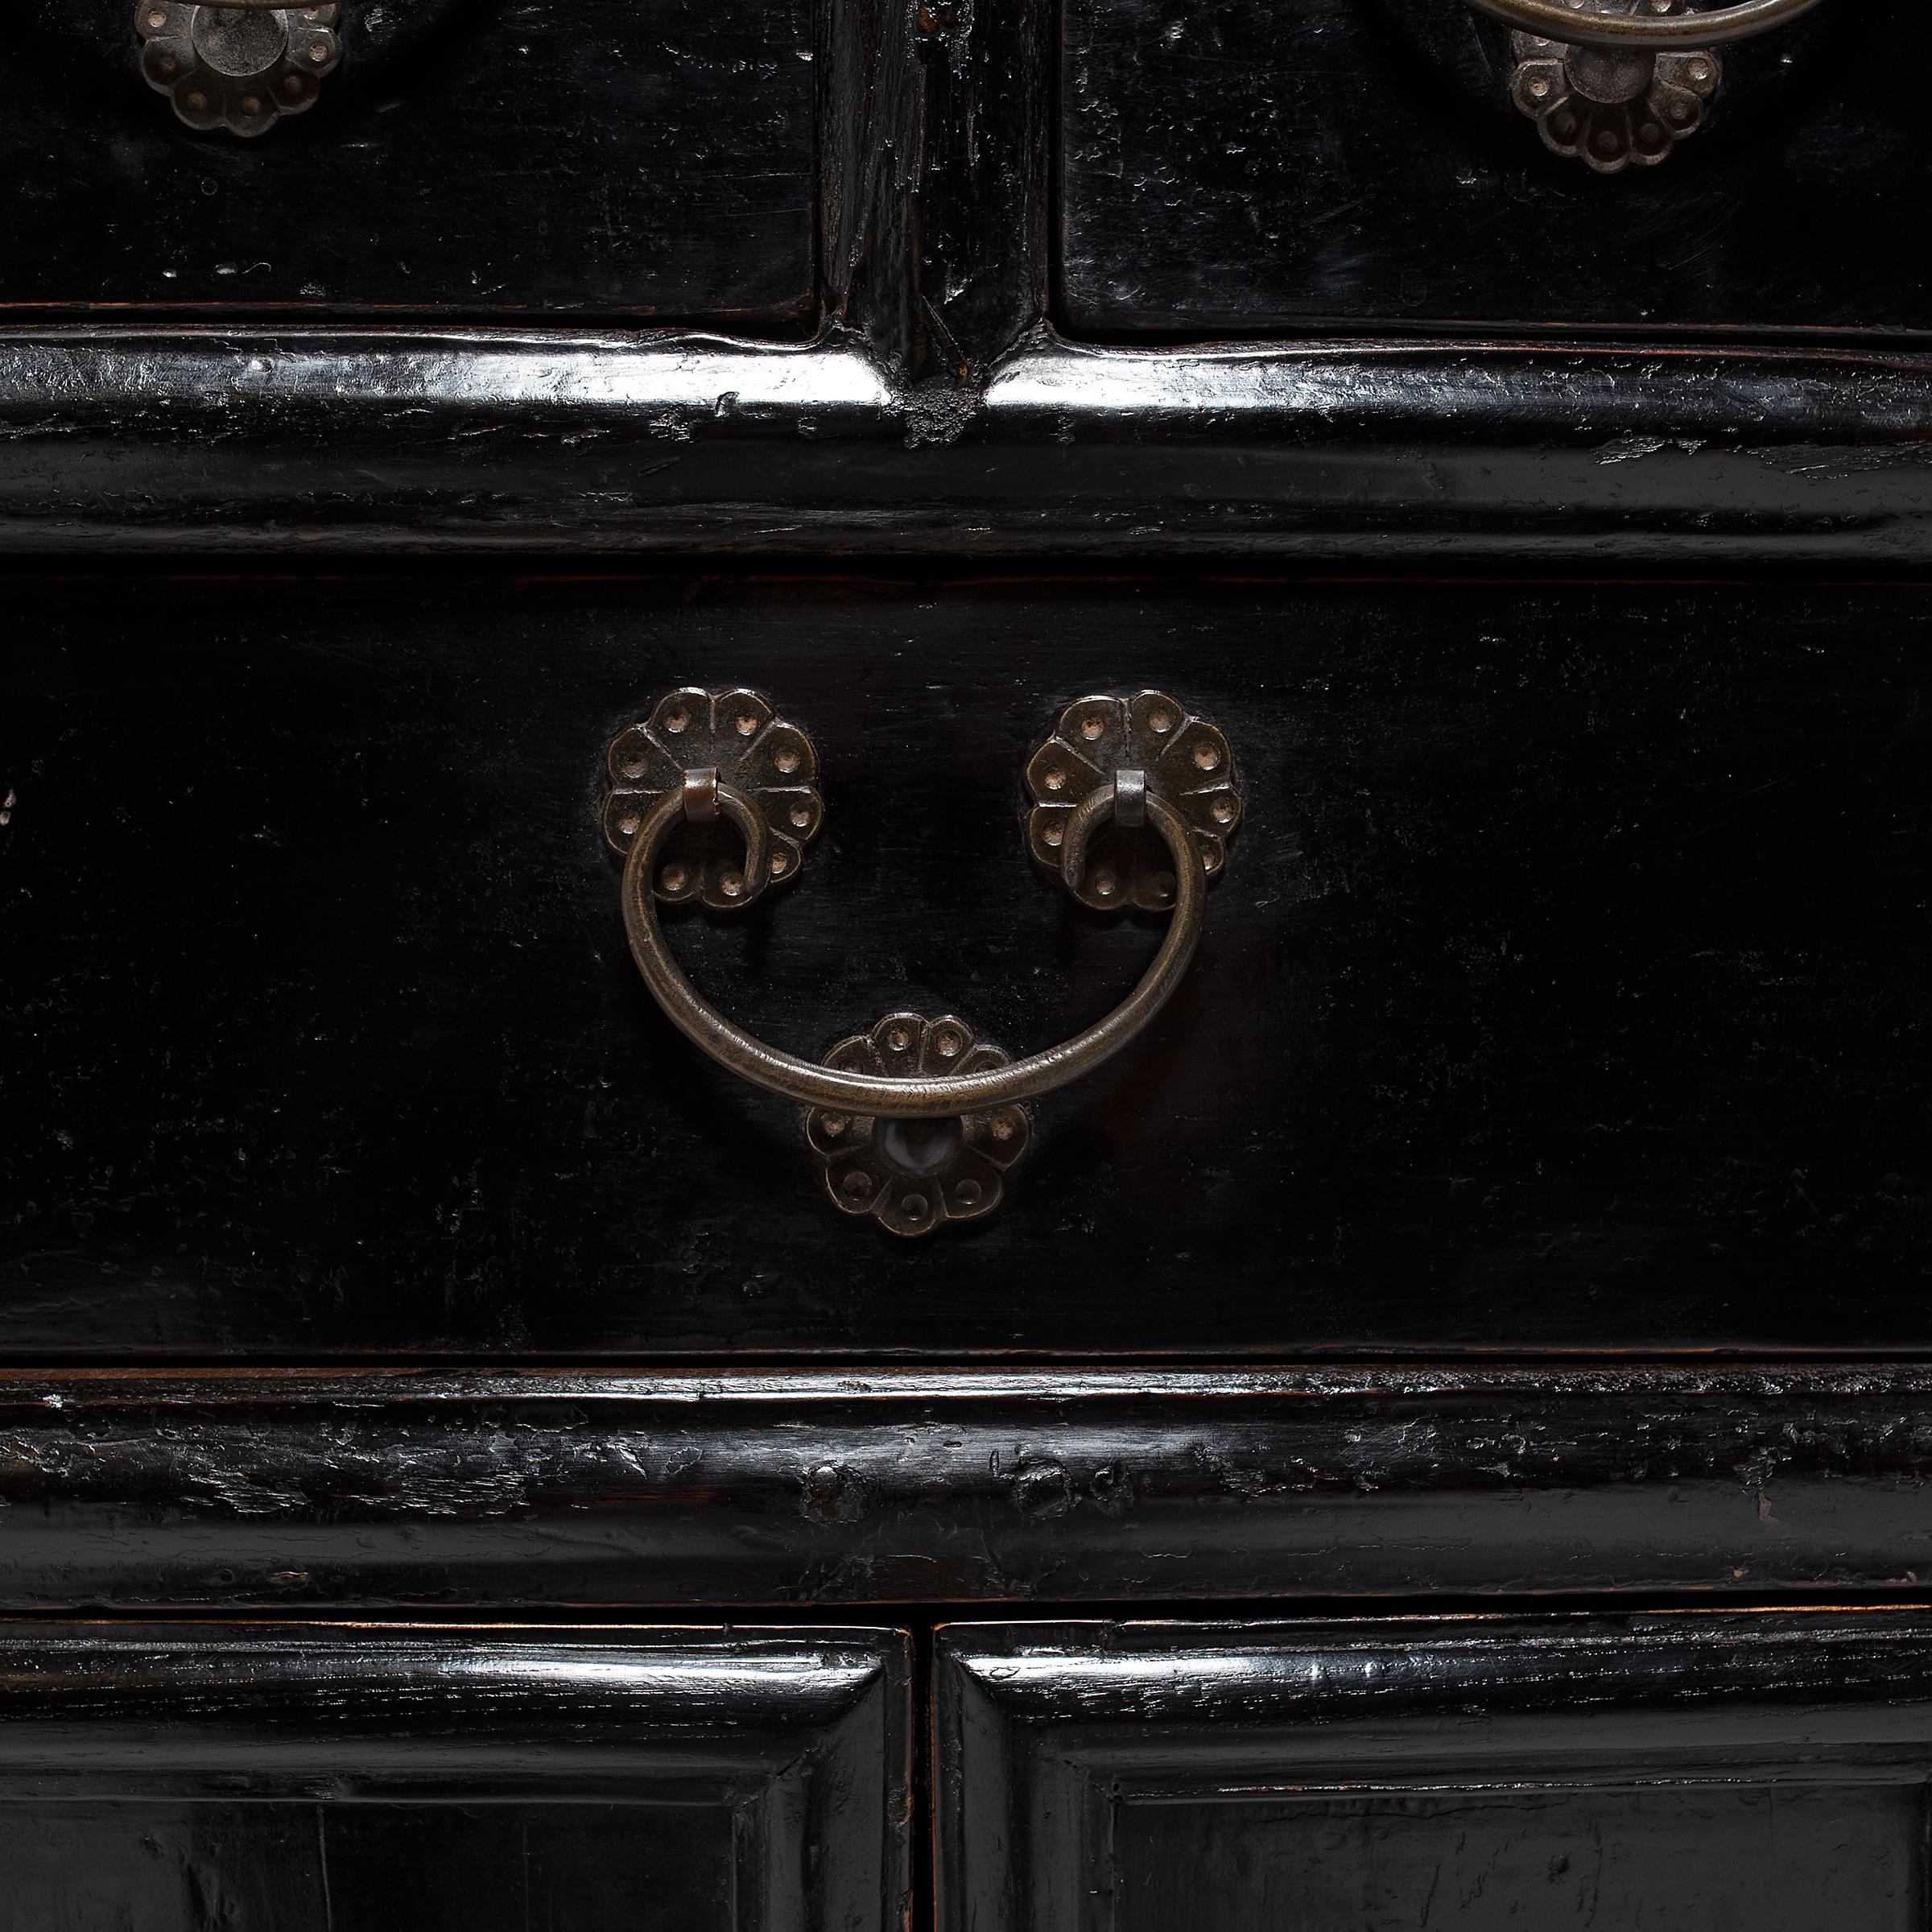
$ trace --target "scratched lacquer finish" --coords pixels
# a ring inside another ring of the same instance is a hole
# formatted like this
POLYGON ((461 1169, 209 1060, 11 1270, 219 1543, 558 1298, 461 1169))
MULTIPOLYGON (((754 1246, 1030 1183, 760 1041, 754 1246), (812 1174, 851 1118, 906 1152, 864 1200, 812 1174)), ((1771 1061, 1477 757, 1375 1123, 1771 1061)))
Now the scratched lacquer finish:
POLYGON ((242 21, 177 0, 27 0, 8 9, 9 55, 31 76, 32 110, 0 122, 0 176, 18 185, 6 208, 0 304, 114 318, 216 311, 227 318, 436 316, 502 319, 617 315, 633 319, 719 321, 757 333, 795 333, 810 324, 815 274, 812 23, 805 0, 737 0, 727 10, 684 0, 418 0, 327 7, 282 68, 254 77, 247 48, 270 31, 263 18, 242 21), (294 79, 300 112, 270 126, 294 79))
POLYGON ((364 1625, 0 1625, 0 1926, 17 1932, 386 1932, 390 1927, 446 1932, 896 1932, 904 1909, 907 1714, 903 1641, 889 1631, 409 1629, 364 1625))
MULTIPOLYGON (((1287 0, 1278 7, 1224 6, 1207 0, 1069 0, 1062 15, 1059 312, 1071 334, 1205 332, 1245 338, 1336 324, 1352 328, 1624 328, 1661 341, 1701 329, 1925 329, 1932 324, 1932 283, 1924 250, 1898 243, 1932 180, 1915 89, 1932 28, 1914 0, 1832 1, 1763 35, 1687 59, 1666 80, 1649 153, 1620 111, 1644 76, 1605 87, 1614 173, 1595 173, 1575 151, 1590 130, 1527 118, 1538 102, 1517 85, 1538 78, 1506 24, 1475 15, 1463 0, 1287 0), (1667 110, 1673 101, 1697 124, 1681 142, 1667 110)), ((1552 105, 1576 111, 1548 68, 1552 105)))

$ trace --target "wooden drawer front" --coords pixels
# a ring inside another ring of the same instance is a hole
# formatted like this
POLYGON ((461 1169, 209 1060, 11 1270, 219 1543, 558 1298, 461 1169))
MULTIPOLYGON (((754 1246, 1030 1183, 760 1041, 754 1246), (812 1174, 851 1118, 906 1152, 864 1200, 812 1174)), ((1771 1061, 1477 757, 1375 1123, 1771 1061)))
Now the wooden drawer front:
POLYGON ((326 1355, 860 1349, 1150 1351, 1924 1347, 1931 787, 1926 671, 1932 605, 1922 591, 1571 587, 511 582, 16 581, 14 700, 0 720, 2 965, 18 1022, 0 1038, 9 1117, 41 1125, 0 1142, 0 1340, 15 1355, 326 1355), (1038 1103, 1032 1152, 993 1216, 908 1242, 833 1208, 791 1103, 749 1088, 696 1054, 647 996, 630 958, 599 808, 606 745, 662 694, 697 681, 762 691, 814 734, 826 819, 802 875, 739 914, 667 914, 669 944, 707 996, 758 1034, 811 1059, 895 1009, 955 1014, 1014 1052, 1051 1047, 1106 1013, 1147 964, 1165 921, 1087 912, 1028 857, 1021 778, 1030 751, 1080 694, 1170 689, 1226 730, 1247 800, 1193 968, 1150 1034, 1098 1073, 1038 1103))
POLYGON ((1922 328, 1932 323, 1932 252, 1915 214, 1932 188, 1932 160, 1915 80, 1932 46, 1932 19, 1909 0, 1824 8, 1794 27, 1722 50, 1724 77, 1704 127, 1658 164, 1604 177, 1545 148, 1535 124, 1511 104, 1511 31, 1452 0, 1286 0, 1280 6, 1215 5, 1214 0, 1066 0, 1061 122, 1060 308, 1072 332, 1202 331, 1245 335, 1327 324, 1615 324, 1649 331, 1732 327, 1922 328))
POLYGON ((551 1925, 583 1932, 661 1926, 697 1932, 887 1932, 903 1913, 907 1720, 902 1639, 889 1632, 491 1631, 161 1625, 6 1626, 0 1637, 0 1926, 181 1932, 216 1924, 242 1932, 300 1932, 406 1925, 432 1932, 514 1932, 551 1925))
POLYGON ((21 186, 10 202, 0 304, 337 313, 357 310, 491 316, 603 313, 795 331, 809 320, 814 271, 813 79, 811 12, 805 0, 739 0, 723 9, 695 0, 525 0, 502 7, 448 0, 345 6, 341 59, 311 108, 254 138, 191 130, 142 77, 131 0, 68 0, 22 10, 14 50, 32 76, 0 130, 0 173, 21 186))
POLYGON ((1414 1624, 962 1626, 942 1637, 939 1682, 940 1913, 944 1932, 1170 1932, 1208 1926, 1236 1932, 1503 1932, 1516 1927, 1655 1926, 1661 1932, 1913 1932, 1925 1922, 1926 1780, 1932 1770, 1932 1628, 1922 1616, 1678 1615, 1644 1618, 1438 1619, 1414 1624))

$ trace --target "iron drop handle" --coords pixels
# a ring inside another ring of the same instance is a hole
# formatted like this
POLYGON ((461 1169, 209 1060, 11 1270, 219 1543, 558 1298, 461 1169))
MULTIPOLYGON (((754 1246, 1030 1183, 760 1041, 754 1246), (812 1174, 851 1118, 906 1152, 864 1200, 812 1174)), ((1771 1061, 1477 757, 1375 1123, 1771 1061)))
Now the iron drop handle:
POLYGON ((731 1020, 699 993, 671 952, 658 916, 658 904, 696 901, 723 911, 752 904, 773 884, 795 877, 822 819, 815 752, 806 736, 754 692, 691 689, 672 692, 613 741, 606 755, 605 840, 623 858, 620 897, 630 952, 646 987, 668 1018, 696 1046, 735 1075, 807 1108, 806 1137, 824 1161, 832 1197, 845 1212, 875 1214, 891 1231, 906 1235, 988 1212, 1031 1133, 1025 1104, 1090 1073, 1131 1044, 1166 1005, 1190 968, 1204 923, 1208 891, 1242 810, 1227 741, 1215 727, 1162 692, 1078 700, 1027 763, 1029 847, 1034 858, 1089 907, 1166 912, 1169 922, 1154 957, 1125 999, 1075 1038, 1015 1061, 956 1018, 893 1013, 815 1063, 768 1044, 731 1020), (935 1133, 914 1136, 896 1123, 946 1123, 935 1133))
POLYGON ((815 756, 803 736, 752 693, 687 691, 661 702, 650 724, 630 727, 611 746, 605 830, 612 844, 625 855, 621 889, 627 939, 639 974, 668 1017, 703 1051, 740 1078, 808 1106, 844 1108, 876 1118, 934 1118, 1030 1100, 1090 1073, 1137 1038, 1171 997, 1190 965, 1204 923, 1209 877, 1219 869, 1239 808, 1229 754, 1219 733, 1160 693, 1080 700, 1029 768, 1035 797, 1032 843, 1078 897, 1100 908, 1166 905, 1170 922, 1154 958, 1125 1001, 1077 1038, 1015 1062, 932 1076, 884 1079, 804 1060, 758 1040, 704 1000, 670 953, 656 911, 658 901, 698 898, 723 909, 749 905, 774 881, 796 875, 803 841, 819 828, 815 756), (1091 862, 1096 835, 1108 823, 1125 832, 1150 828, 1165 851, 1168 868, 1142 880, 1091 862), (742 858, 700 869, 663 863, 665 848, 679 826, 724 820, 742 840, 742 858), (1150 737, 1155 763, 1133 764, 1150 737))
POLYGON ((1631 12, 1591 11, 1560 0, 1465 0, 1470 6, 1528 34, 1568 44, 1614 52, 1663 52, 1735 43, 1790 23, 1822 3, 1822 0, 1749 0, 1697 13, 1668 13, 1640 4, 1631 12))

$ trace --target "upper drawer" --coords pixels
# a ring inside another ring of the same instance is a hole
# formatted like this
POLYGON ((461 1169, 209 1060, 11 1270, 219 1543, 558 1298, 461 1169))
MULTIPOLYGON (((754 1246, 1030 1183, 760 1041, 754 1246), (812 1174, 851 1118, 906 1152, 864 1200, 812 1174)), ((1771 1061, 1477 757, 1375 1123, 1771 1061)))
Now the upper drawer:
POLYGON ((0 1345, 12 1352, 1124 1351, 1924 1347, 1932 1100, 1926 1050, 1932 601, 1914 589, 1036 583, 1033 584, 237 580, 14 584, 11 702, 0 714, 0 1345), (1151 795, 1172 779, 1210 832, 1234 815, 1195 955, 1152 1025, 1085 1078, 1038 1096, 1031 1127, 988 1102, 964 1144, 927 1122, 835 1125, 699 1055, 640 978, 610 828, 717 802, 642 874, 661 947, 724 1018, 811 1065, 842 1042, 862 1080, 980 1067, 971 1037, 1021 1056, 1059 1047, 1118 1007, 1173 932, 1173 874, 1097 844, 1082 904, 1042 859, 1072 799, 1132 700, 1151 795), (744 848, 723 809, 733 785, 765 802, 785 877, 734 908, 744 848))
POLYGON ((519 0, 507 6, 444 0, 255 11, 169 0, 65 0, 14 10, 14 50, 23 80, 0 128, 0 171, 10 183, 0 305, 236 308, 282 311, 607 314, 789 330, 809 316, 814 276, 813 72, 810 0, 519 0))
POLYGON ((1601 75, 1546 60, 1458 0, 1287 0, 1273 7, 1196 0, 1065 0, 1059 305, 1072 332, 1253 333, 1332 325, 1605 324, 1645 328, 1922 328, 1932 323, 1932 248, 1922 221, 1932 169, 1919 76, 1932 50, 1932 14, 1907 0, 1835 4, 1696 62, 1601 75), (1674 116, 1699 124, 1687 138, 1661 132, 1674 116))

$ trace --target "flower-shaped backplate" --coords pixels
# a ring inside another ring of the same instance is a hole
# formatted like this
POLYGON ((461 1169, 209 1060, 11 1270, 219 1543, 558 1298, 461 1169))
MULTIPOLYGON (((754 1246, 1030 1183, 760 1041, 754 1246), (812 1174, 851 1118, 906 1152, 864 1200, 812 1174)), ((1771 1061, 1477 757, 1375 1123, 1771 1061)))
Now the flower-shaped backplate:
POLYGON ((803 731, 776 716, 768 701, 750 691, 687 688, 660 699, 647 720, 625 728, 609 747, 603 823, 607 843, 620 855, 628 854, 634 836, 666 792, 681 786, 686 771, 715 768, 720 783, 745 793, 766 819, 769 837, 768 871, 762 878, 746 879, 741 836, 726 819, 679 826, 667 841, 653 885, 658 899, 673 903, 696 899, 717 910, 748 905, 768 884, 795 877, 822 819, 815 753, 803 731))
MULTIPOLYGON (((1220 731, 1164 693, 1146 690, 1129 699, 1092 696, 1067 706, 1052 737, 1032 754, 1026 780, 1034 803, 1028 820, 1029 847, 1038 863, 1063 877, 1061 858, 1067 819, 1088 794, 1123 770, 1142 770, 1150 794, 1158 794, 1189 822, 1205 869, 1212 878, 1224 864, 1227 842, 1242 813, 1230 747, 1220 731)), ((1161 836, 1150 827, 1126 830, 1109 820, 1095 832, 1076 898, 1096 910, 1167 910, 1175 900, 1172 859, 1161 836)))
POLYGON ((304 111, 315 103, 321 80, 340 64, 339 4, 262 9, 194 3, 194 0, 139 0, 134 19, 143 46, 141 69, 150 86, 170 97, 179 119, 200 132, 223 128, 243 138, 263 134, 284 115, 304 111))
MULTIPOLYGON (((856 1216, 872 1216, 895 1235, 924 1235, 943 1221, 977 1219, 990 1212, 1003 1197, 1004 1178, 1026 1153, 1032 1133, 1030 1112, 1024 1105, 1009 1104, 952 1118, 927 1121, 878 1120, 817 1107, 806 1111, 806 1137, 822 1161, 827 1191, 840 1211, 856 1216)), ((890 1013, 866 1034, 843 1040, 825 1056, 824 1065, 877 1080, 940 1076, 986 1071, 1006 1064, 1009 1056, 993 1045, 977 1042, 971 1029, 952 1015, 929 1020, 915 1013, 890 1013)))
MULTIPOLYGON (((1697 131, 1722 75, 1716 53, 1703 48, 1657 54, 1587 48, 1518 31, 1511 43, 1518 63, 1512 82, 1512 97, 1521 111, 1535 120, 1545 143, 1558 155, 1580 159, 1598 173, 1614 174, 1631 165, 1651 166, 1666 159, 1677 142, 1697 131)), ((1687 11, 1686 0, 1571 0, 1576 10, 1605 14, 1674 14, 1687 11)))

